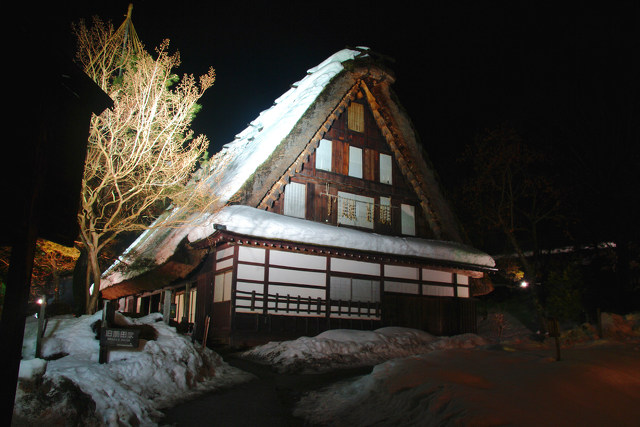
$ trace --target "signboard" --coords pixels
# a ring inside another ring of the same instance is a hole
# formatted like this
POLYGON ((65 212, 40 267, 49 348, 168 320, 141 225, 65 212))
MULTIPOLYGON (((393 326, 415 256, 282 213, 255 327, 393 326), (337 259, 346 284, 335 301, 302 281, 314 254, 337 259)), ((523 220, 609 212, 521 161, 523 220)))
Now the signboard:
POLYGON ((101 344, 110 347, 124 347, 137 348, 139 344, 139 337, 140 329, 127 329, 107 328, 103 328, 101 338, 101 344))

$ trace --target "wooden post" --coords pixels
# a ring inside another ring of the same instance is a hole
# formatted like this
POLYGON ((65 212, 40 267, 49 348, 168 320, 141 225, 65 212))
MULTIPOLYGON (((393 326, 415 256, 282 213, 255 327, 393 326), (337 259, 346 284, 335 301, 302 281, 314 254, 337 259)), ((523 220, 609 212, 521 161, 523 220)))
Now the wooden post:
POLYGON ((190 298, 191 284, 189 281, 185 286, 185 292, 183 302, 183 319, 179 320, 184 321, 188 323, 190 318, 190 298))
POLYGON ((103 364, 108 362, 108 347, 104 344, 102 339, 102 335, 104 331, 108 326, 108 312, 110 301, 106 300, 103 303, 102 321, 101 322, 100 334, 99 357, 99 363, 103 364))
POLYGON ((203 339, 202 344, 202 348, 205 348, 207 343, 209 326, 210 322, 210 317, 208 316, 206 316, 205 321, 205 326, 203 339))
POLYGON ((1 419, 3 425, 11 425, 22 349, 22 344, 24 336, 25 320, 27 313, 30 283, 37 236, 36 221, 25 215, 25 219, 27 226, 20 230, 11 250, 10 263, 7 277, 4 303, 0 325, 0 342, 2 342, 4 364, 0 374, 0 387, 2 387, 1 419))
POLYGON ((165 290, 164 292, 163 313, 163 320, 165 324, 169 324, 170 319, 171 305, 171 301, 172 291, 170 290, 165 290))

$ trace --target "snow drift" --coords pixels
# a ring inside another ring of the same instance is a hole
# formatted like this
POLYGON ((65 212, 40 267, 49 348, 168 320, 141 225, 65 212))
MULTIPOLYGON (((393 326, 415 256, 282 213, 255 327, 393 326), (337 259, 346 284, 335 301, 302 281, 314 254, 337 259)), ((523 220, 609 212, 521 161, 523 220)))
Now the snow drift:
POLYGON ((153 425, 155 419, 162 415, 159 409, 169 406, 198 393, 249 380, 251 376, 228 365, 213 351, 194 344, 186 337, 176 333, 175 329, 162 322, 162 314, 156 313, 134 320, 117 313, 117 323, 124 325, 151 325, 157 334, 157 339, 148 341, 141 339, 139 349, 114 349, 109 352, 109 363, 98 364, 99 345, 91 325, 100 320, 103 313, 99 312, 94 315, 75 318, 71 316, 56 317, 49 320, 42 346, 42 357, 49 360, 34 359, 35 322, 27 323, 13 422, 63 423, 112 426, 153 425))
POLYGON ((272 342, 244 352, 243 356, 249 359, 270 365, 280 372, 324 372, 340 368, 376 365, 390 359, 448 348, 470 348, 487 344, 483 338, 473 334, 466 334, 450 337, 436 337, 420 330, 397 327, 386 327, 373 331, 346 330, 342 329, 326 331, 314 337, 302 337, 292 341, 272 342))

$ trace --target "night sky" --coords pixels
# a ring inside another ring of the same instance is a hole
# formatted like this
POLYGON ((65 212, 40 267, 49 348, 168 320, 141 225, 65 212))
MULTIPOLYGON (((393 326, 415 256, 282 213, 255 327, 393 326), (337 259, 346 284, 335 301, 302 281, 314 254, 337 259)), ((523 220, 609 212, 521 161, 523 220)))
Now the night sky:
MULTIPOLYGON (((216 69, 217 81, 201 100, 203 107, 193 126, 196 132, 208 135, 214 152, 230 141, 294 82, 304 77, 306 71, 344 47, 366 46, 393 59, 389 64, 396 74, 395 90, 414 123, 429 156, 447 187, 455 185, 458 177, 455 161, 464 145, 472 141, 479 131, 507 122, 521 129, 526 136, 570 162, 575 152, 588 153, 586 161, 595 161, 618 147, 640 146, 637 133, 638 104, 640 7, 634 2, 619 2, 607 6, 530 1, 480 2, 411 2, 409 7, 397 2, 175 2, 168 6, 163 2, 144 0, 133 2, 133 22, 140 39, 150 49, 169 37, 172 49, 179 49, 183 62, 179 73, 204 74, 210 65, 216 69), (629 135, 603 143, 619 127, 633 127, 629 135), (624 116, 628 122, 618 123, 616 118, 624 116)), ((97 15, 118 25, 123 21, 129 1, 74 1, 40 11, 38 17, 22 22, 29 31, 66 35, 70 20, 97 15)), ((624 169, 636 169, 637 147, 626 156, 624 169)), ((616 185, 616 180, 635 180, 638 175, 613 177, 607 185, 616 185)), ((65 49, 73 48, 63 36, 58 43, 65 49)))

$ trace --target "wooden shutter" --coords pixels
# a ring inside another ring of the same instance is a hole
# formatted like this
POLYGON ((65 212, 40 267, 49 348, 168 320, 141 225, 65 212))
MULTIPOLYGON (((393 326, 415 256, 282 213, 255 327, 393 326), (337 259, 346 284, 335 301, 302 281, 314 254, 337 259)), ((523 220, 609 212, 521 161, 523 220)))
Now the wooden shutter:
POLYGON ((232 273, 231 271, 223 273, 217 274, 215 277, 214 292, 214 296, 213 301, 215 302, 230 301, 231 297, 232 273))
POLYGON ((304 184, 296 183, 291 182, 285 186, 284 199, 284 215, 292 216, 301 218, 305 218, 306 187, 304 184))
POLYGON ((401 230, 402 234, 409 235, 415 235, 415 207, 410 205, 401 204, 401 230))
POLYGON ((357 147, 349 146, 349 168, 348 175, 357 178, 363 178, 362 171, 362 149, 357 147))
POLYGON ((316 169, 331 171, 332 169, 332 141, 327 140, 323 139, 320 142, 316 150, 316 163, 315 165, 316 169))
POLYGON ((352 103, 348 109, 348 125, 349 129, 358 132, 364 132, 364 105, 357 103, 352 103))
POLYGON ((380 182, 386 184, 392 184, 392 165, 391 156, 386 154, 381 153, 379 162, 380 164, 380 182))

